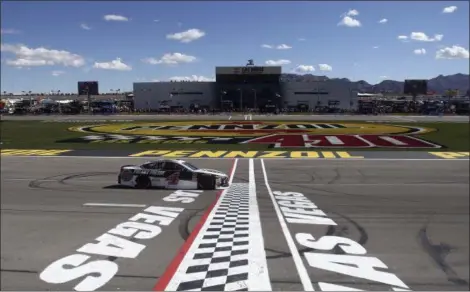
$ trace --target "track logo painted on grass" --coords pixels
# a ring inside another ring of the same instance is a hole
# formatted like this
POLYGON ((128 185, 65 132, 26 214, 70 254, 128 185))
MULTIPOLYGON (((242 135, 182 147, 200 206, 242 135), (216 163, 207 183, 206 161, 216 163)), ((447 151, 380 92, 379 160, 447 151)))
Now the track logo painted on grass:
POLYGON ((59 141, 60 142, 113 143, 166 144, 262 144, 267 145, 271 148, 370 148, 374 147, 381 148, 440 148, 441 146, 409 135, 423 134, 434 131, 434 129, 396 125, 363 123, 320 123, 298 122, 266 122, 262 121, 248 122, 239 121, 235 122, 207 121, 200 122, 172 122, 108 124, 73 127, 69 130, 95 134, 83 137, 59 141))
POLYGON ((258 137, 276 134, 309 134, 313 135, 318 134, 322 135, 365 134, 421 134, 433 131, 435 129, 382 124, 362 123, 313 123, 297 121, 293 122, 248 121, 225 122, 217 121, 199 121, 195 122, 169 122, 106 124, 77 127, 69 128, 73 131, 89 132, 106 134, 160 136, 217 137, 258 137))

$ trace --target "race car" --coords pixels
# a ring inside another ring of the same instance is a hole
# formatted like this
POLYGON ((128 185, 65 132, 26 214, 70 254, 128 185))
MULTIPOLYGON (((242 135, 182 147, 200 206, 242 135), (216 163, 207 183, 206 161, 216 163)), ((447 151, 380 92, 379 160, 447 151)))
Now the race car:
POLYGON ((156 188, 173 189, 212 190, 220 188, 228 187, 229 183, 229 177, 224 173, 216 170, 199 168, 190 163, 183 160, 179 160, 159 159, 161 160, 149 161, 141 165, 125 165, 121 167, 118 177, 118 184, 124 186, 142 189, 154 187, 156 188))

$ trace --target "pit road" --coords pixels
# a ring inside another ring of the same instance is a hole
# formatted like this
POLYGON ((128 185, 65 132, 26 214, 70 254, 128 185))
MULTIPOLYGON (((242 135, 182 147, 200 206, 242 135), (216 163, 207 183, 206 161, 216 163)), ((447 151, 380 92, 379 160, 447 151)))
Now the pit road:
POLYGON ((143 163, 145 158, 2 157, 1 171, 2 227, 1 270, 1 290, 74 290, 89 274, 73 276, 69 265, 61 277, 51 266, 54 262, 73 255, 86 256, 86 262, 97 261, 118 267, 117 273, 103 280, 103 274, 97 280, 92 277, 82 287, 100 286, 95 290, 150 290, 155 287, 159 288, 208 286, 228 289, 254 290, 255 285, 263 290, 306 290, 307 282, 316 291, 343 287, 366 290, 469 290, 469 161, 438 160, 434 161, 367 161, 302 160, 198 159, 191 162, 202 168, 213 168, 229 173, 233 169, 233 188, 221 193, 216 191, 193 192, 186 203, 163 200, 176 192, 169 190, 130 190, 115 187, 117 170, 123 164, 143 163), (97 243, 96 239, 139 214, 158 214, 148 207, 173 208, 167 215, 167 225, 155 223, 162 231, 151 239, 140 239, 118 236, 131 242, 116 257, 105 254, 104 249, 82 247, 88 244, 97 243), (223 245, 239 252, 229 260, 234 267, 220 260, 213 268, 213 281, 199 282, 202 269, 189 274, 188 269, 203 268, 210 259, 225 257, 227 250, 209 252, 203 237, 213 236, 217 221, 223 220, 224 228, 235 232, 225 238, 239 238, 223 245), (289 215, 280 208, 289 202, 289 196, 306 205, 314 204, 317 216, 304 217, 299 207, 289 215), (347 241, 357 251, 346 253, 341 248, 329 249, 311 245, 323 239, 347 241), (330 263, 335 260, 344 263, 349 257, 360 258, 364 264, 355 270, 355 275, 341 273, 339 267, 330 263), (375 274, 366 271, 366 263, 387 266, 375 274), (233 212, 217 219, 226 204, 233 212), (226 227, 229 216, 236 216, 235 227, 226 227))

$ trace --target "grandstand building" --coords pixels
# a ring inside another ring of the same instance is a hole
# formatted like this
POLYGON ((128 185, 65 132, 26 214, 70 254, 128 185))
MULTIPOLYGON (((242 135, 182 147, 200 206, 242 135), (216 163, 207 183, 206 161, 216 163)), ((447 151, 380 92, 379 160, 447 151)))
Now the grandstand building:
POLYGON ((332 106, 339 108, 347 109, 355 107, 357 103, 356 94, 348 87, 341 83, 334 80, 309 82, 287 81, 282 80, 282 67, 268 66, 264 67, 256 66, 245 66, 241 67, 215 67, 215 82, 139 82, 133 84, 134 100, 134 107, 139 110, 155 110, 165 108, 191 108, 195 107, 213 109, 234 110, 257 109, 261 111, 273 111, 277 109, 300 109, 305 110, 317 107, 332 106))

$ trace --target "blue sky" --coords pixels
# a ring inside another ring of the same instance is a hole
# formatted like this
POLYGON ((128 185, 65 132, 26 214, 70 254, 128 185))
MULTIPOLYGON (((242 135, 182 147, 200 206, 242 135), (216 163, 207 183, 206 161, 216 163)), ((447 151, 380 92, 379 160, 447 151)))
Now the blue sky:
POLYGON ((377 83, 384 79, 431 78, 435 76, 469 72, 469 3, 454 1, 430 2, 305 2, 178 2, 136 2, 63 1, 33 2, 10 1, 1 3, 2 50, 1 61, 1 91, 14 92, 28 91, 45 92, 56 90, 75 93, 77 81, 99 80, 101 93, 111 89, 132 90, 132 82, 177 79, 204 80, 214 78, 214 66, 237 66, 246 64, 246 60, 252 58, 256 65, 283 64, 283 72, 309 73, 377 83))

